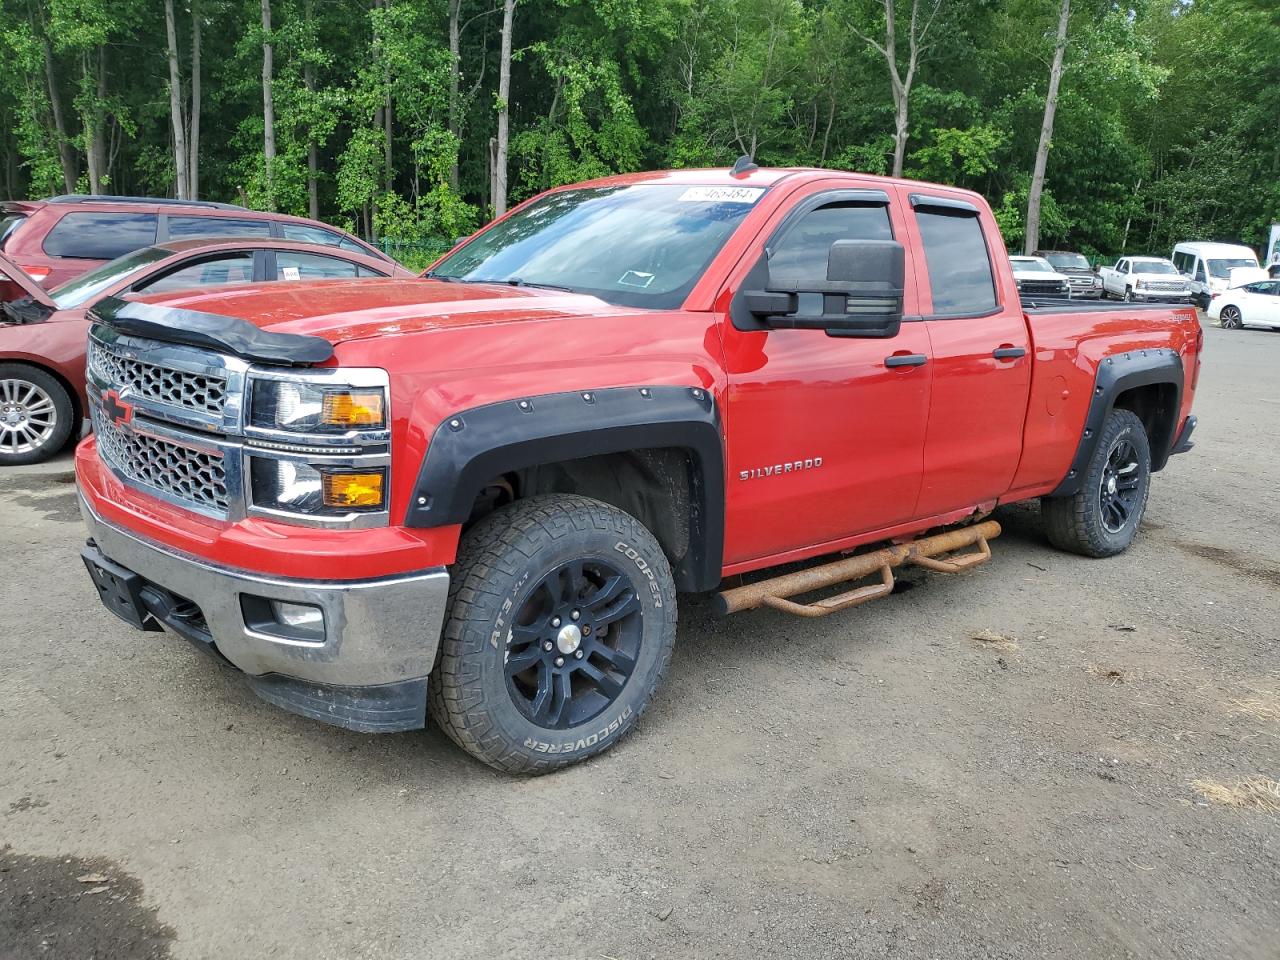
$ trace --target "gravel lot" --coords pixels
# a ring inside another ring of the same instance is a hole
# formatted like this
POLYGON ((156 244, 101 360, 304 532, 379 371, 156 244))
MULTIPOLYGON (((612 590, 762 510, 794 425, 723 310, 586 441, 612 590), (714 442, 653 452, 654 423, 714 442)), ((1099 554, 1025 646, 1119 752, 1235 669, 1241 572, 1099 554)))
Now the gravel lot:
POLYGON ((989 565, 959 579, 911 572, 914 589, 855 612, 809 623, 762 611, 716 622, 705 603, 688 600, 669 682, 636 736, 597 761, 536 781, 504 778, 471 761, 434 732, 367 738, 285 715, 259 702, 238 679, 172 636, 134 633, 100 608, 76 554, 82 538, 68 462, 0 476, 0 548, 8 562, 0 610, 0 958, 617 958, 1267 958, 1280 956, 1280 813, 1208 802, 1192 781, 1280 776, 1280 335, 1210 328, 1198 402, 1198 447, 1156 478, 1144 534, 1125 557, 1097 562, 1056 553, 1042 541, 1035 507, 1001 510, 1006 530, 989 565))

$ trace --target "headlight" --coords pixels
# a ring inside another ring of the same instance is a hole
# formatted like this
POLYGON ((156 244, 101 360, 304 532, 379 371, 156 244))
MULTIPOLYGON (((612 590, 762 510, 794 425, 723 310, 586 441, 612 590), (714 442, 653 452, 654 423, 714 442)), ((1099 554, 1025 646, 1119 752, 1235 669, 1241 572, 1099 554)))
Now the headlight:
POLYGON ((386 468, 369 468, 331 467, 316 463, 306 463, 290 459, 272 459, 254 456, 251 461, 251 488, 253 505, 261 508, 318 517, 383 511, 386 504, 386 468))
POLYGON ((299 433, 318 434, 344 433, 354 430, 378 430, 387 428, 385 391, 379 387, 356 387, 290 380, 254 379, 252 383, 249 424, 255 427, 299 433))

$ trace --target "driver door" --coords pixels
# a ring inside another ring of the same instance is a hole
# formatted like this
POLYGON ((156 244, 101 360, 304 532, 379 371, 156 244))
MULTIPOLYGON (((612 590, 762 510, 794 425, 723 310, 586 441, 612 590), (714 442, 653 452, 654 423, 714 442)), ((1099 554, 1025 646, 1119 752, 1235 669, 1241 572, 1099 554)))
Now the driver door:
MULTIPOLYGON (((788 555, 811 555, 835 548, 839 541, 912 520, 921 483, 931 375, 929 335, 918 316, 911 251, 908 245, 903 323, 895 337, 880 339, 829 335, 821 329, 744 329, 732 319, 723 326, 728 383, 726 412, 727 484, 725 563, 729 566, 788 555)), ((899 240, 907 235, 899 213, 883 190, 818 188, 785 207, 765 229, 744 260, 757 275, 761 258, 767 260, 769 285, 804 287, 806 278, 825 278, 831 244, 837 240, 899 240)), ((741 310, 745 274, 734 297, 734 311, 741 310)), ((806 299, 821 295, 799 294, 802 313, 806 299)))

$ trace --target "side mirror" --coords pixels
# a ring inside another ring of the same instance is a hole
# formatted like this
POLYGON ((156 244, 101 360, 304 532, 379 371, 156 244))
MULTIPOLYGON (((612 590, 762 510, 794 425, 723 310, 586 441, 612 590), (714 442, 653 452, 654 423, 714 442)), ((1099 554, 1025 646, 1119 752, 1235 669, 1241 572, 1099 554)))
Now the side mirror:
POLYGON ((829 336, 847 337, 886 338, 896 336, 902 321, 905 274, 905 250, 897 241, 863 240, 837 240, 830 247, 825 281, 811 281, 787 284, 766 281, 765 289, 744 291, 744 301, 748 311, 768 327, 776 329, 823 329, 829 336))

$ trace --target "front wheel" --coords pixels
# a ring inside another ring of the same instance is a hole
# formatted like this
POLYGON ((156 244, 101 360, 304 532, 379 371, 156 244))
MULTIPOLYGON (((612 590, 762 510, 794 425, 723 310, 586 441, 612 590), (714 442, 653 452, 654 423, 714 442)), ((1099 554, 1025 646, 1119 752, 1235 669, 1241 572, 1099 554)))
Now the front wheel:
POLYGON ((49 459, 64 446, 72 430, 73 406, 67 391, 55 377, 43 370, 23 364, 0 364, 0 466, 32 464, 49 459))
POLYGON ((1134 296, 1132 288, 1127 287, 1124 296, 1124 301, 1130 303, 1134 302, 1134 296))
POLYGON ((1243 325, 1242 314, 1239 308, 1231 305, 1225 305, 1220 312, 1220 324, 1223 328, 1230 329, 1242 329, 1243 325))
POLYGON ((450 607, 429 688, 431 715, 453 741, 486 764, 510 773, 544 773, 587 758, 610 748, 633 728, 651 699, 669 663, 676 631, 676 594, 669 564, 654 536, 634 517, 610 505, 580 496, 551 495, 521 500, 486 517, 464 537, 452 576, 450 607))
POLYGON ((1131 545, 1145 511, 1150 490, 1151 462, 1149 441, 1143 423, 1131 410, 1117 409, 1110 413, 1087 465, 1080 489, 1072 496, 1042 498, 1041 505, 1048 539, 1057 548, 1093 557, 1105 557, 1121 553, 1131 545))

